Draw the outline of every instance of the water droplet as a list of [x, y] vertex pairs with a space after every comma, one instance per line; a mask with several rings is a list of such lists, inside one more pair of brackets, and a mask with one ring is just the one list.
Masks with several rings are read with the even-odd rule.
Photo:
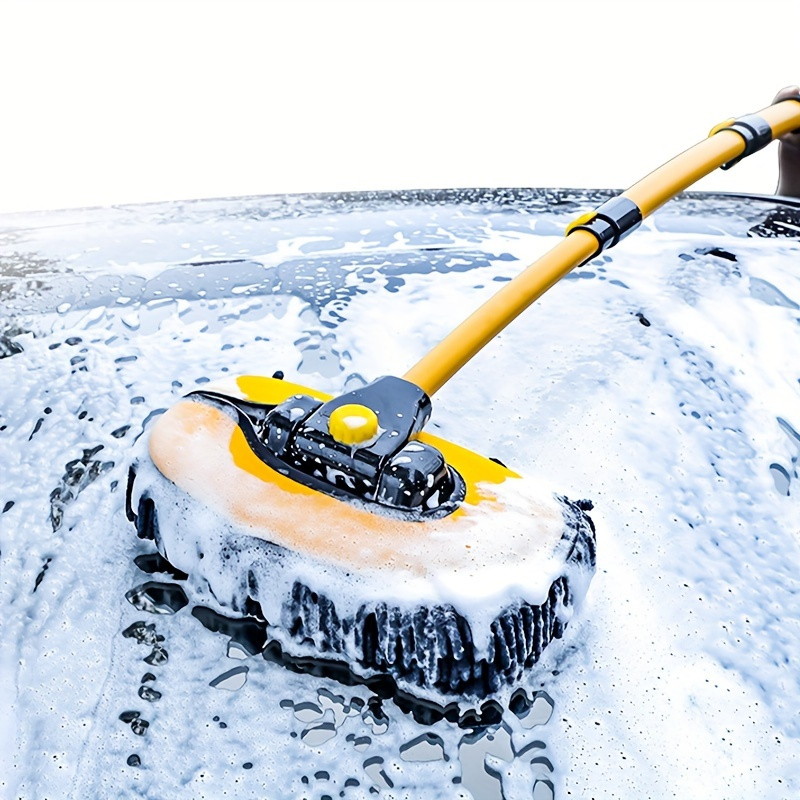
[[312, 747], [318, 746], [328, 741], [336, 735], [336, 728], [332, 722], [325, 722], [308, 728], [301, 733], [301, 738], [304, 743]]
[[146, 685], [140, 685], [138, 692], [139, 697], [149, 702], [154, 702], [162, 698], [162, 693]]
[[212, 688], [224, 689], [230, 691], [236, 691], [242, 688], [246, 684], [249, 667], [245, 666], [239, 666], [227, 671], [212, 680], [209, 684]]
[[443, 760], [445, 755], [443, 740], [438, 735], [430, 733], [425, 733], [400, 746], [400, 755], [403, 760], [410, 762], [425, 762]]
[[180, 610], [188, 604], [188, 599], [182, 587], [176, 584], [163, 583], [150, 581], [135, 587], [126, 593], [126, 599], [139, 610], [157, 614], [173, 614]]
[[302, 702], [304, 703], [299, 703], [294, 706], [294, 715], [300, 722], [307, 723], [313, 722], [319, 719], [323, 714], [322, 710], [317, 704], [310, 702]]

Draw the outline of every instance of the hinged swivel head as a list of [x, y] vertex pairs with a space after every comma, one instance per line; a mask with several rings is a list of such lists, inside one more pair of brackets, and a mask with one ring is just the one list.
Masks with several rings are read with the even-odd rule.
[[242, 429], [253, 451], [274, 469], [301, 483], [335, 497], [359, 499], [420, 519], [450, 514], [465, 497], [465, 483], [436, 448], [417, 439], [431, 413], [431, 401], [427, 394], [414, 384], [394, 376], [386, 376], [326, 402], [304, 395], [295, 395], [270, 408], [216, 393], [199, 391], [192, 394], [235, 409]]

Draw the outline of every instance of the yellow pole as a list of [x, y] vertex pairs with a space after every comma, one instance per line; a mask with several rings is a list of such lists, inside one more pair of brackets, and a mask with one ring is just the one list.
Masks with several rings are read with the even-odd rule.
[[[418, 386], [431, 395], [524, 310], [572, 269], [593, 257], [599, 250], [598, 239], [589, 231], [579, 228], [508, 283], [474, 312], [405, 374], [404, 378]], [[714, 129], [709, 137], [666, 163], [621, 194], [636, 204], [644, 219], [674, 196], [717, 168], [741, 155], [745, 149], [745, 141], [737, 132], [723, 128]], [[785, 100], [757, 113], [771, 128], [773, 139], [800, 128], [800, 101]]]
[[561, 241], [537, 261], [505, 285], [465, 320], [405, 374], [404, 378], [418, 386], [431, 395], [514, 319], [575, 266], [591, 258], [598, 248], [597, 240], [591, 232], [580, 230]]
[[647, 217], [669, 200], [709, 173], [740, 155], [744, 148], [744, 142], [741, 136], [731, 130], [724, 130], [704, 140], [666, 163], [626, 190], [623, 195], [637, 204], [641, 210], [643, 218]]

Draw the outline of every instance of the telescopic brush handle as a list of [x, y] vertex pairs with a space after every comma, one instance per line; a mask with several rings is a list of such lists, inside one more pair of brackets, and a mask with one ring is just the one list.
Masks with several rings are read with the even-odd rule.
[[479, 351], [540, 296], [574, 268], [594, 258], [599, 252], [614, 246], [663, 204], [717, 168], [726, 169], [780, 137], [800, 128], [800, 96], [779, 101], [757, 113], [726, 121], [714, 127], [707, 138], [661, 166], [621, 194], [571, 223], [566, 230], [566, 238], [508, 283], [474, 312], [405, 374], [404, 378], [432, 395]]

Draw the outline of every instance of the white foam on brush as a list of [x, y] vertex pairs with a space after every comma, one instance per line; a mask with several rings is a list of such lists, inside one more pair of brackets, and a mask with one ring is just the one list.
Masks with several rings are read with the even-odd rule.
[[[184, 571], [202, 576], [222, 605], [243, 607], [247, 594], [260, 603], [268, 621], [278, 625], [296, 580], [334, 601], [339, 617], [354, 617], [360, 606], [384, 602], [412, 611], [422, 605], [452, 605], [472, 626], [477, 653], [485, 657], [490, 637], [490, 623], [512, 602], [544, 603], [553, 582], [563, 574], [575, 579], [575, 602], [580, 602], [587, 583], [582, 568], [565, 563], [569, 543], [562, 540], [565, 524], [560, 503], [532, 480], [516, 479], [489, 487], [499, 502], [470, 509], [470, 518], [457, 526], [448, 519], [426, 523], [395, 522], [387, 533], [370, 528], [374, 516], [337, 519], [318, 513], [304, 515], [296, 497], [286, 494], [283, 507], [263, 505], [266, 516], [256, 527], [238, 524], [216, 506], [237, 493], [245, 504], [259, 502], [257, 480], [224, 463], [225, 453], [201, 452], [192, 444], [184, 454], [188, 464], [195, 464], [190, 496], [162, 476], [141, 447], [133, 506], [143, 494], [155, 500], [162, 546], [170, 561]], [[284, 529], [283, 514], [293, 513], [294, 538], [275, 536], [269, 527], [272, 518]], [[255, 575], [257, 589], [247, 589], [247, 573]], [[301, 548], [310, 542], [314, 550]]]
[[[203, 379], [284, 369], [288, 378], [336, 394], [356, 371], [370, 380], [391, 365], [408, 366], [522, 264], [499, 260], [473, 271], [400, 275], [406, 284], [389, 293], [375, 258], [367, 272], [354, 258], [340, 286], [364, 289], [335, 307], [344, 320], [329, 329], [299, 298], [276, 297], [266, 269], [262, 294], [200, 299], [197, 292], [210, 288], [200, 266], [177, 267], [160, 285], [153, 257], [173, 262], [207, 252], [259, 254], [276, 240], [308, 234], [309, 217], [272, 219], [258, 200], [100, 212], [92, 224], [54, 225], [0, 239], [3, 256], [29, 273], [4, 275], [0, 316], [34, 332], [19, 339], [25, 352], [0, 360], [0, 504], [15, 502], [0, 518], [0, 797], [236, 797], [338, 795], [348, 778], [360, 780], [348, 796], [370, 798], [365, 761], [377, 757], [394, 784], [381, 797], [466, 798], [458, 749], [465, 732], [444, 721], [423, 728], [387, 701], [388, 730], [379, 734], [358, 709], [342, 722], [326, 711], [328, 740], [312, 748], [302, 737], [305, 726], [282, 701], [320, 703], [320, 689], [366, 703], [371, 693], [250, 658], [247, 684], [234, 693], [215, 690], [208, 683], [231, 667], [225, 636], [204, 630], [188, 610], [157, 618], [132, 608], [124, 593], [145, 578], [131, 559], [152, 546], [137, 540], [124, 516], [123, 484], [133, 441], [149, 412], [168, 407]], [[531, 763], [535, 751], [552, 761], [557, 797], [800, 797], [800, 659], [797, 440], [787, 427], [800, 432], [798, 309], [770, 303], [760, 279], [800, 304], [796, 242], [743, 239], [739, 205], [730, 218], [687, 217], [698, 233], [675, 235], [657, 218], [575, 279], [555, 287], [437, 395], [429, 430], [479, 452], [498, 457], [521, 474], [541, 477], [566, 496], [593, 499], [598, 530], [598, 572], [563, 641], [546, 648], [541, 667], [522, 683], [530, 691], [544, 687], [556, 704], [548, 724], [527, 730], [510, 711], [492, 735], [490, 792], [529, 800], [535, 778], [549, 771]], [[481, 231], [481, 250], [528, 259], [557, 240], [524, 232], [548, 219], [512, 213], [491, 218], [438, 206], [398, 210], [396, 224], [410, 236], [433, 220], [438, 246], [476, 249], [458, 231]], [[65, 507], [64, 523], [55, 533], [48, 519], [50, 496], [71, 461], [101, 443], [99, 458], [116, 463]], [[372, 253], [386, 230], [387, 211], [361, 210], [346, 248]], [[154, 621], [170, 659], [159, 668], [142, 663], [150, 648], [120, 636], [128, 624]], [[449, 762], [404, 762], [399, 748], [428, 730], [441, 738]], [[330, 377], [304, 372], [308, 342], [335, 349], [342, 370]], [[147, 309], [148, 290], [168, 292], [178, 282], [176, 315], [162, 318]], [[143, 672], [153, 672], [161, 699], [149, 704], [137, 694]], [[135, 708], [152, 723], [139, 737], [118, 716]], [[154, 325], [131, 331], [121, 317], [133, 310]], [[695, 252], [713, 245], [736, 254], [737, 263]], [[772, 464], [789, 474], [788, 495], [772, 480]], [[99, 244], [68, 269], [58, 257]], [[257, 282], [249, 271], [236, 279], [248, 287]], [[141, 767], [126, 766], [132, 752], [141, 755]], [[48, 557], [52, 559], [35, 593], [33, 587]], [[534, 748], [508, 762], [507, 740], [517, 753]], [[118, 439], [110, 433], [130, 423], [130, 431]], [[756, 222], [760, 205], [745, 210]]]

